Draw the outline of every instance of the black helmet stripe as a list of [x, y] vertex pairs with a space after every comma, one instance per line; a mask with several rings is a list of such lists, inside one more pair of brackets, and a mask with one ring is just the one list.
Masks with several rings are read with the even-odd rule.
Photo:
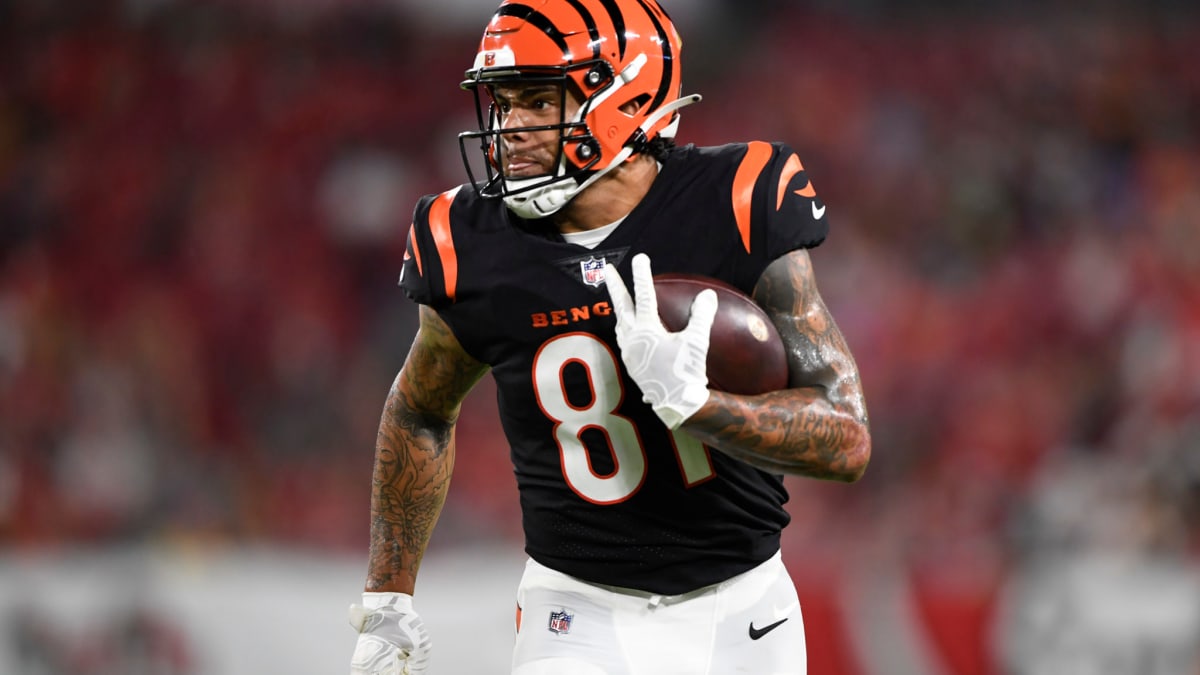
[[667, 99], [671, 92], [669, 91], [672, 78], [672, 73], [675, 66], [674, 61], [675, 57], [671, 50], [671, 42], [663, 26], [654, 12], [647, 4], [645, 0], [638, 0], [638, 2], [646, 12], [657, 31], [663, 51], [663, 75], [657, 92], [648, 109], [655, 110]]
[[[571, 49], [566, 42], [566, 38], [550, 18], [528, 5], [511, 4], [500, 7], [497, 16], [508, 17], [514, 17], [525, 20], [546, 34], [563, 52], [563, 59], [568, 61], [571, 57]], [[600, 32], [596, 27], [595, 19], [574, 0], [570, 0], [571, 4], [575, 9], [588, 27], [588, 35], [592, 40], [592, 58], [600, 58]]]
[[601, 45], [600, 34], [595, 19], [579, 0], [568, 0], [569, 4], [576, 9], [584, 21], [588, 31], [590, 43], [592, 47], [593, 53], [592, 57], [596, 59], [600, 57], [601, 49]]
[[496, 16], [510, 16], [525, 20], [546, 34], [562, 51], [565, 60], [570, 58], [570, 49], [563, 34], [548, 17], [526, 5], [518, 4], [508, 4], [499, 8]]
[[627, 40], [626, 35], [626, 30], [623, 15], [616, 0], [600, 0], [607, 10], [614, 27], [618, 43], [619, 59], [623, 61], [625, 57]]

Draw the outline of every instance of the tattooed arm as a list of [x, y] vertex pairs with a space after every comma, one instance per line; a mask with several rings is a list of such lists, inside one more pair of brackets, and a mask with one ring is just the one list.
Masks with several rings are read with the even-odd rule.
[[684, 424], [683, 428], [709, 446], [766, 471], [850, 482], [860, 479], [869, 460], [871, 447], [867, 413], [857, 367], [842, 335], [819, 294], [809, 256], [806, 250], [797, 250], [777, 260], [765, 270], [754, 291], [755, 300], [768, 312], [783, 338], [789, 357], [789, 389], [757, 396], [741, 396], [713, 391], [706, 405]]
[[488, 368], [467, 354], [434, 309], [420, 307], [420, 326], [409, 354], [388, 395], [378, 432], [372, 486], [369, 558], [365, 591], [413, 593], [418, 569], [447, 494], [454, 461], [454, 425], [464, 398]]

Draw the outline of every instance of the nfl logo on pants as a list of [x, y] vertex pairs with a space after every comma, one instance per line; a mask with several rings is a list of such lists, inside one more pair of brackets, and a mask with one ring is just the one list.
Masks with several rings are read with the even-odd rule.
[[557, 611], [552, 611], [549, 616], [548, 630], [556, 634], [564, 634], [569, 633], [573, 615], [565, 609]]

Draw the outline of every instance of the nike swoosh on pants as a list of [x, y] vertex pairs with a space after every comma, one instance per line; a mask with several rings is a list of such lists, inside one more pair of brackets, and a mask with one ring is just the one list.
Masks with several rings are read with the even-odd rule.
[[751, 640], [757, 640], [784, 623], [789, 619], [786, 617], [773, 623], [761, 628], [755, 628], [753, 622], [750, 623], [748, 632]]

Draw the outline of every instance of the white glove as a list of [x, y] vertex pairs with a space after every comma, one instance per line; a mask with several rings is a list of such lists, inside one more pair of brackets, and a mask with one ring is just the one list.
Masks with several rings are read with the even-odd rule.
[[412, 608], [412, 595], [397, 593], [382, 593], [364, 592], [362, 605], [352, 604], [349, 611], [349, 621], [359, 635], [351, 663], [351, 675], [420, 675], [427, 672], [431, 651], [431, 640], [421, 618]]
[[676, 429], [704, 405], [709, 397], [706, 361], [711, 329], [718, 303], [716, 293], [710, 289], [703, 290], [692, 302], [688, 324], [683, 330], [674, 333], [667, 331], [660, 319], [649, 258], [644, 254], [637, 254], [632, 261], [635, 303], [630, 296], [615, 266], [605, 266], [606, 281], [616, 319], [616, 336], [626, 368], [643, 393], [643, 400], [651, 405], [656, 413], [668, 428]]

